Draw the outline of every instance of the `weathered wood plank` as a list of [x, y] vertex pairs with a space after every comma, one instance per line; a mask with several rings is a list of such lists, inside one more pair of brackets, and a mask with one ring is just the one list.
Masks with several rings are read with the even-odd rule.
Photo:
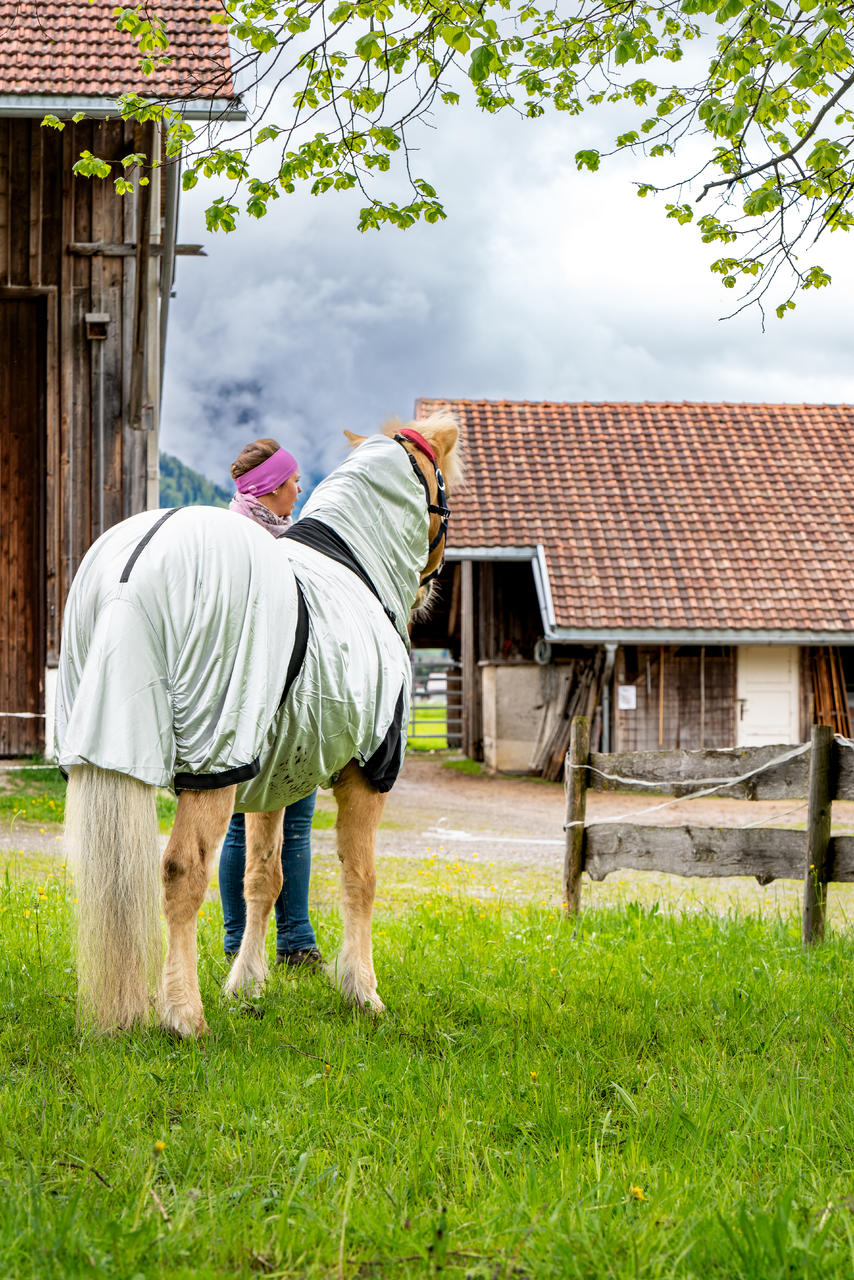
[[563, 902], [566, 914], [577, 914], [580, 907], [580, 886], [584, 855], [584, 823], [586, 810], [587, 770], [583, 768], [589, 758], [590, 734], [590, 721], [585, 717], [577, 717], [572, 720], [570, 746], [566, 761], [567, 778], [566, 841], [565, 849]]
[[62, 180], [61, 175], [62, 153], [62, 135], [50, 129], [42, 131], [42, 170], [41, 179], [42, 189], [41, 202], [42, 206], [40, 284], [48, 286], [59, 286], [61, 277], [62, 240], [61, 236]]
[[854, 800], [854, 748], [850, 748], [838, 743], [835, 750], [836, 760], [836, 776], [834, 798], [840, 800]]
[[462, 732], [462, 751], [476, 760], [481, 754], [480, 673], [477, 666], [476, 605], [476, 570], [472, 561], [466, 560], [461, 563], [461, 635], [463, 727]]
[[22, 286], [31, 284], [29, 273], [30, 266], [29, 249], [30, 217], [30, 121], [23, 119], [10, 122], [9, 235], [9, 281], [11, 285]]
[[[766, 884], [775, 879], [801, 880], [806, 847], [805, 832], [773, 828], [756, 828], [741, 830], [733, 828], [636, 826], [629, 824], [600, 824], [588, 826], [585, 832], [585, 869], [592, 880], [600, 880], [618, 870], [638, 870], [664, 872], [690, 877], [751, 876]], [[835, 836], [829, 840], [826, 865], [828, 883], [854, 883], [854, 836]]]
[[0, 120], [0, 286], [9, 285], [9, 257], [10, 253], [9, 238], [10, 232], [9, 183], [10, 134], [11, 122], [5, 118]]
[[825, 928], [827, 873], [827, 858], [831, 828], [831, 799], [834, 782], [834, 731], [829, 725], [820, 724], [812, 727], [810, 761], [807, 827], [806, 865], [804, 875], [804, 900], [802, 920], [802, 940], [805, 946], [823, 940]]
[[30, 129], [30, 180], [28, 253], [29, 257], [28, 276], [31, 285], [41, 285], [43, 281], [42, 272], [43, 187], [42, 177], [43, 171], [43, 145], [45, 130], [41, 128], [37, 121], [29, 121]]
[[[135, 257], [136, 249], [134, 245], [103, 240], [91, 242], [73, 242], [68, 247], [68, 252], [76, 256], [89, 257], [95, 256], [114, 257]], [[175, 245], [174, 252], [177, 256], [186, 256], [207, 257], [203, 244], [183, 243]], [[152, 243], [150, 247], [150, 255], [157, 258], [163, 254], [164, 246], [159, 243]]]
[[665, 827], [615, 823], [592, 825], [586, 829], [584, 868], [593, 880], [599, 880], [616, 870], [646, 870], [701, 877], [754, 876], [764, 883], [781, 878], [802, 879], [807, 837], [800, 831], [754, 828], [743, 829], [693, 826]]
[[[758, 747], [686, 751], [611, 753], [591, 753], [590, 760], [589, 788], [598, 791], [615, 790], [638, 791], [648, 794], [656, 792], [678, 796], [697, 789], [703, 779], [736, 778], [757, 768], [792, 749], [784, 744]], [[807, 794], [809, 752], [757, 775], [744, 782], [728, 786], [720, 792], [721, 796], [744, 799], [774, 799], [805, 798]], [[611, 781], [600, 774], [657, 783], [654, 788]], [[851, 779], [854, 799], [854, 764], [852, 764]]]

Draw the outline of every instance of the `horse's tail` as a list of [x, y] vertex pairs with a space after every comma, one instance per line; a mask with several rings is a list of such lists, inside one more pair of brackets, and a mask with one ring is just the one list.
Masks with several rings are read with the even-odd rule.
[[84, 764], [70, 768], [66, 807], [66, 828], [75, 875], [75, 892], [78, 904], [78, 1010], [80, 1018], [103, 1031], [128, 1027], [148, 1017], [149, 999], [158, 978], [161, 960], [161, 933], [159, 911], [159, 835], [154, 788], [125, 775]]

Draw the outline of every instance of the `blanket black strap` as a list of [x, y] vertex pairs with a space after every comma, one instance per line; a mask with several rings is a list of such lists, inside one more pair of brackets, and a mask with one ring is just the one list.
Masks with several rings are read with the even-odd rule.
[[137, 544], [126, 564], [119, 579], [120, 583], [126, 583], [136, 561], [145, 547], [166, 520], [183, 508], [176, 507], [168, 510], [155, 522]]
[[305, 516], [278, 537], [297, 541], [327, 556], [351, 570], [371, 592], [380, 603], [393, 626], [397, 627], [396, 614], [386, 606], [368, 573], [347, 544], [334, 530], [315, 518]]

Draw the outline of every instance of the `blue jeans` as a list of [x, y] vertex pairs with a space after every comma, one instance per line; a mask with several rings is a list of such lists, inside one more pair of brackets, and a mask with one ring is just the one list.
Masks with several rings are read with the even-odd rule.
[[[317, 792], [313, 793], [290, 806], [284, 812], [282, 854], [283, 888], [275, 903], [277, 930], [277, 954], [293, 952], [317, 946], [308, 914], [308, 897], [311, 863], [311, 826]], [[243, 890], [245, 862], [245, 819], [243, 813], [234, 813], [221, 852], [219, 867], [219, 885], [225, 925], [225, 953], [232, 954], [239, 950], [245, 928], [246, 912]]]

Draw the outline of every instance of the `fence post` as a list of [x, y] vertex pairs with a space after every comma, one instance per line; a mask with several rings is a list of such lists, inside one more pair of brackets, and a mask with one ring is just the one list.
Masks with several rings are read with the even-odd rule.
[[824, 936], [828, 871], [827, 860], [831, 827], [831, 804], [832, 796], [831, 781], [834, 729], [829, 725], [814, 725], [812, 729], [808, 792], [807, 840], [802, 925], [802, 941], [805, 946], [822, 940]]
[[589, 760], [590, 738], [590, 722], [587, 717], [579, 716], [572, 719], [570, 746], [565, 762], [567, 803], [563, 898], [565, 915], [576, 915], [580, 906], [580, 880], [584, 857], [584, 824], [586, 809], [587, 773], [586, 766]]

